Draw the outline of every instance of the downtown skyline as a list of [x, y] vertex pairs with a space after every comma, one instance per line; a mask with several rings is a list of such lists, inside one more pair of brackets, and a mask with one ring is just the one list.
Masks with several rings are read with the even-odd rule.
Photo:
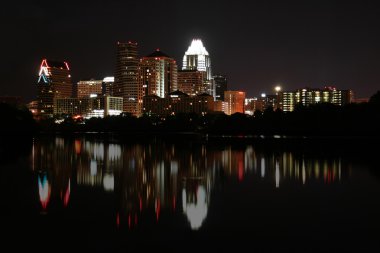
[[[74, 4], [70, 1], [61, 8], [46, 5], [43, 0], [35, 4], [30, 3], [18, 4], [16, 12], [12, 14], [2, 13], [2, 28], [8, 35], [8, 40], [2, 42], [4, 48], [8, 48], [4, 54], [2, 73], [4, 85], [0, 88], [0, 95], [22, 96], [26, 103], [35, 98], [39, 64], [43, 58], [67, 61], [71, 65], [73, 82], [114, 75], [116, 60], [116, 42], [132, 40], [139, 44], [139, 57], [146, 56], [158, 47], [177, 61], [178, 68], [182, 67], [182, 58], [192, 38], [201, 38], [210, 54], [214, 74], [223, 74], [227, 76], [229, 89], [246, 91], [248, 96], [257, 96], [263, 92], [273, 93], [273, 88], [279, 84], [287, 91], [305, 87], [335, 86], [339, 89], [353, 89], [356, 98], [369, 97], [379, 89], [377, 73], [379, 51], [377, 47], [380, 38], [376, 32], [379, 22], [376, 17], [380, 9], [365, 3], [339, 5], [337, 2], [300, 3], [294, 2], [284, 3], [273, 1], [265, 3], [238, 4], [241, 2], [206, 3], [198, 4], [196, 0], [192, 6], [182, 1], [149, 1], [128, 6], [128, 2], [112, 1]], [[193, 22], [185, 22], [186, 18], [201, 6], [202, 12], [211, 13], [202, 18], [192, 17], [188, 19]], [[154, 23], [157, 18], [163, 22]]]

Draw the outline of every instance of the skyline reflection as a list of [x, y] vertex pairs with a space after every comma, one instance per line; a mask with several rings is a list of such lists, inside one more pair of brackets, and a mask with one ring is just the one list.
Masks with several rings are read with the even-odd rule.
[[132, 229], [153, 219], [155, 223], [159, 223], [162, 215], [182, 215], [191, 230], [198, 230], [206, 222], [213, 193], [217, 194], [222, 182], [229, 181], [241, 184], [248, 178], [256, 178], [276, 190], [291, 184], [306, 186], [310, 183], [326, 185], [341, 182], [350, 176], [350, 166], [343, 163], [341, 157], [325, 158], [308, 157], [290, 152], [265, 152], [250, 145], [236, 147], [229, 145], [218, 147], [203, 143], [170, 143], [155, 139], [147, 143], [130, 143], [120, 144], [82, 138], [68, 139], [56, 137], [53, 142], [37, 139], [33, 141], [31, 169], [37, 174], [36, 186], [38, 190], [41, 212], [47, 214], [51, 211], [49, 207], [52, 201], [58, 202], [62, 208], [70, 207], [71, 195], [76, 194], [79, 189], [92, 189], [113, 195], [116, 200], [114, 214], [116, 226]]

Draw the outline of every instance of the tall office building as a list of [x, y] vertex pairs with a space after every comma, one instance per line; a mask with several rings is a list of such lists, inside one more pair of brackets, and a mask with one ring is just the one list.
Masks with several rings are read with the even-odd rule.
[[67, 62], [54, 61], [43, 59], [41, 65], [40, 64], [39, 77], [37, 83], [38, 95], [37, 93], [38, 109], [38, 113], [44, 116], [52, 116], [54, 109], [54, 100], [58, 98], [68, 98], [72, 97], [73, 87], [71, 79], [70, 70], [69, 66]]
[[90, 80], [83, 80], [78, 82], [77, 85], [77, 97], [80, 98], [86, 98], [91, 96], [89, 95], [98, 94], [102, 94], [102, 85], [103, 81], [101, 80], [96, 80], [92, 79]]
[[225, 101], [226, 102], [228, 103], [227, 115], [231, 115], [235, 113], [244, 113], [245, 99], [245, 92], [239, 91], [225, 91], [224, 95]]
[[117, 42], [116, 65], [114, 85], [114, 90], [113, 95], [117, 97], [123, 97], [123, 111], [138, 116], [141, 112], [142, 99], [143, 93], [143, 89], [139, 81], [138, 64], [139, 64], [137, 43], [129, 41], [130, 42]]
[[204, 88], [204, 83], [206, 72], [202, 71], [194, 70], [181, 70], [179, 71], [178, 72], [178, 77], [177, 81], [178, 85], [178, 90], [187, 94], [191, 96], [200, 95], [198, 94], [206, 93], [206, 91]]
[[140, 78], [141, 84], [143, 88], [143, 95], [157, 95], [158, 97], [165, 98], [169, 93], [177, 90], [177, 66], [176, 61], [158, 49], [150, 55], [143, 57], [140, 61], [139, 69], [140, 71]]
[[106, 77], [103, 79], [102, 86], [102, 95], [105, 96], [114, 96], [113, 91], [114, 93], [114, 77], [112, 76], [110, 77]]
[[211, 64], [211, 60], [209, 54], [200, 39], [193, 39], [191, 44], [185, 54], [183, 58], [183, 63], [182, 70], [194, 70], [203, 71], [206, 73], [204, 83], [204, 89], [207, 93], [215, 98], [215, 88], [214, 83], [212, 77]]
[[222, 75], [214, 75], [213, 77], [215, 88], [215, 99], [220, 101], [224, 101], [224, 92], [227, 91], [227, 80], [226, 76]]

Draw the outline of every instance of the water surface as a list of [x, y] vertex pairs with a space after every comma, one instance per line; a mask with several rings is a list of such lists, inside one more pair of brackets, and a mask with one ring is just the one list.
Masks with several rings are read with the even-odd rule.
[[151, 250], [180, 252], [245, 250], [262, 252], [285, 251], [319, 252], [336, 251], [368, 251], [379, 246], [380, 205], [379, 200], [380, 186], [376, 152], [358, 152], [363, 149], [354, 145], [349, 149], [333, 144], [312, 146], [312, 142], [302, 146], [284, 142], [280, 146], [273, 142], [265, 143], [255, 140], [216, 141], [185, 137], [170, 139], [156, 137], [140, 139], [132, 138], [102, 138], [91, 136], [73, 137], [41, 137], [20, 141], [9, 141], [1, 143], [1, 197], [3, 246], [18, 250], [27, 247], [34, 250], [48, 252], [74, 250], [106, 252], [125, 252], [131, 249], [146, 251]]

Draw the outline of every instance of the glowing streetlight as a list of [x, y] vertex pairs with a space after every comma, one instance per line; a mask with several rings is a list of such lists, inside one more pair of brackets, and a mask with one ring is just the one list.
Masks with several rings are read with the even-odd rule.
[[276, 101], [275, 106], [274, 106], [276, 110], [282, 107], [281, 104], [282, 104], [280, 100], [280, 92], [282, 89], [282, 87], [278, 85], [274, 87], [274, 89], [276, 93]]

